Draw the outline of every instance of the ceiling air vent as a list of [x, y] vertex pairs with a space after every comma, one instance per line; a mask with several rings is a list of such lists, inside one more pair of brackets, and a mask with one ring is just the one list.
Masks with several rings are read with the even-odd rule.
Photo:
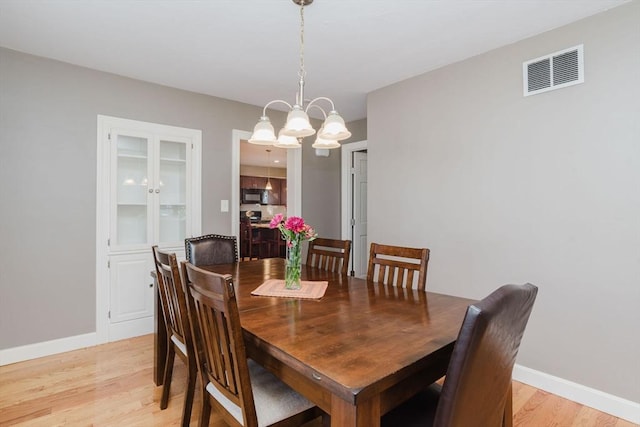
[[523, 63], [523, 82], [524, 96], [528, 96], [577, 84], [584, 82], [583, 44], [528, 61]]

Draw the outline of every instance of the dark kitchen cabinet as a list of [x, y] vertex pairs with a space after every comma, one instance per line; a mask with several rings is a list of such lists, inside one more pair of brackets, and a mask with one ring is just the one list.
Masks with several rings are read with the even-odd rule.
[[240, 187], [247, 189], [263, 189], [266, 187], [267, 177], [245, 176], [240, 176]]
[[[268, 193], [268, 204], [273, 205], [286, 205], [287, 201], [287, 186], [286, 179], [278, 178], [270, 178], [272, 189]], [[267, 181], [266, 177], [247, 176], [241, 175], [240, 178], [240, 189], [265, 189]]]
[[273, 189], [268, 191], [268, 204], [273, 205], [281, 205], [280, 189], [281, 185], [280, 179], [275, 178], [271, 178], [270, 181]]

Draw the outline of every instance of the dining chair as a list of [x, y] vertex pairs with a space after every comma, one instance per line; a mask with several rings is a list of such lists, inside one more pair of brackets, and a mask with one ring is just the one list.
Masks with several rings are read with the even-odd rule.
[[182, 416], [182, 426], [189, 426], [194, 398], [197, 370], [197, 360], [195, 355], [186, 298], [175, 253], [170, 253], [159, 250], [157, 246], [152, 246], [156, 271], [159, 295], [169, 339], [167, 345], [165, 368], [163, 376], [163, 388], [160, 403], [160, 409], [167, 409], [175, 356], [177, 353], [186, 365], [188, 373]]
[[241, 220], [240, 225], [240, 242], [243, 260], [248, 257], [249, 259], [262, 258], [266, 258], [265, 254], [267, 254], [269, 250], [269, 245], [271, 244], [268, 240], [263, 238], [262, 233], [257, 229], [253, 227], [250, 221]]
[[429, 387], [382, 417], [382, 427], [404, 426], [437, 427], [497, 427], [512, 424], [511, 397], [512, 371], [522, 338], [537, 295], [538, 288], [532, 284], [502, 286], [478, 303], [469, 306], [457, 338], [442, 387], [436, 384]]
[[286, 257], [286, 241], [283, 237], [282, 234], [278, 228], [273, 228], [275, 229], [268, 230], [272, 232], [269, 235], [269, 249], [270, 257], [278, 257], [282, 258]]
[[188, 302], [195, 333], [199, 336], [195, 339], [203, 389], [203, 402], [200, 425], [208, 426], [211, 406], [215, 407], [225, 422], [231, 426], [255, 427], [260, 426], [290, 426], [299, 425], [319, 417], [322, 413], [315, 405], [293, 390], [271, 373], [252, 360], [247, 358], [244, 341], [233, 283], [231, 275], [221, 275], [201, 269], [185, 261], [182, 265], [183, 276], [190, 295]]
[[430, 251], [426, 248], [414, 248], [385, 245], [371, 242], [367, 276], [367, 280], [383, 284], [388, 284], [399, 287], [414, 288], [414, 273], [418, 272], [415, 285], [418, 290], [425, 290], [429, 257]]
[[227, 236], [215, 234], [208, 234], [203, 236], [188, 238], [185, 239], [185, 247], [186, 259], [191, 263], [197, 266], [221, 264], [229, 264], [238, 261], [237, 240], [235, 236]]
[[348, 270], [351, 244], [351, 240], [342, 240], [323, 238], [317, 238], [309, 242], [306, 261], [307, 265], [333, 272], [339, 272], [346, 275]]

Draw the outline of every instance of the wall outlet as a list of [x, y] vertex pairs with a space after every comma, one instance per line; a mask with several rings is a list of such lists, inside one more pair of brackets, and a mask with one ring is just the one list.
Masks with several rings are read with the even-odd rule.
[[229, 210], [229, 200], [221, 200], [221, 204], [220, 206], [221, 212], [228, 212]]

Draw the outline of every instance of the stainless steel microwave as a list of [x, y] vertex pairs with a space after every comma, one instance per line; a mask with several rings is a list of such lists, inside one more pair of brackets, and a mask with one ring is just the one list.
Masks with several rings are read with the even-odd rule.
[[260, 189], [241, 189], [241, 204], [260, 204], [264, 205], [268, 204], [268, 190]]

